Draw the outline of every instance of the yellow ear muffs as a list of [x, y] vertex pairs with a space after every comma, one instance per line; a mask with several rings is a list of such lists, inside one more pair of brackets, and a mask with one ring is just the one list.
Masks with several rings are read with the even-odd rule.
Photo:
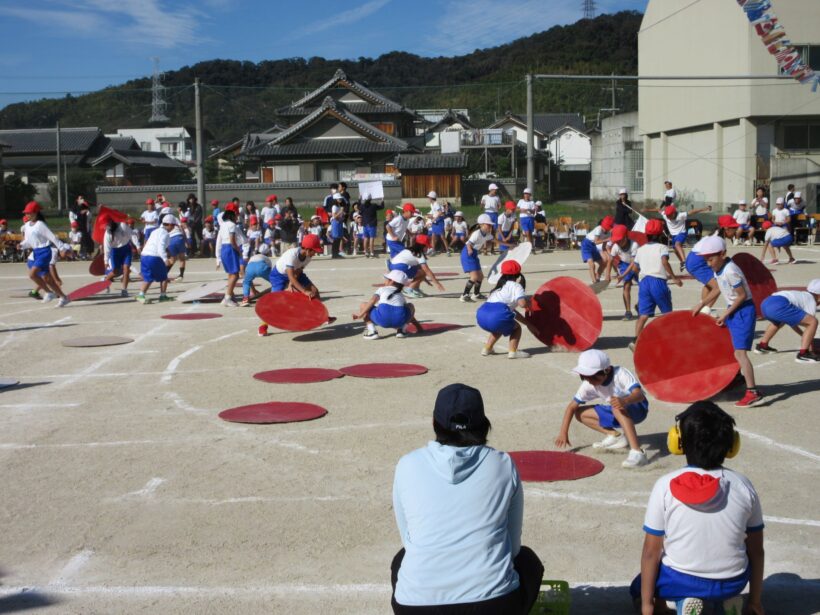
[[728, 458], [733, 458], [737, 455], [740, 450], [741, 444], [740, 436], [739, 431], [733, 430], [733, 442], [732, 446], [725, 456]]
[[667, 437], [667, 447], [670, 453], [676, 455], [683, 455], [684, 453], [681, 443], [680, 431], [677, 424], [669, 429]]

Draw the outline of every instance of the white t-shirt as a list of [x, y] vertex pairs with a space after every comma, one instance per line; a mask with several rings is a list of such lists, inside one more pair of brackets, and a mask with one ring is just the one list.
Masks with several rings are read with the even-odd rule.
[[788, 208], [797, 212], [803, 212], [806, 207], [806, 201], [802, 199], [800, 203], [797, 203], [795, 199], [791, 199], [787, 204]]
[[390, 285], [391, 286], [381, 286], [373, 293], [379, 297], [376, 305], [381, 305], [383, 304], [398, 307], [404, 307], [406, 304], [406, 300], [401, 291], [394, 286]]
[[685, 212], [679, 211], [674, 220], [669, 218], [663, 213], [662, 216], [667, 225], [670, 235], [675, 236], [681, 233], [685, 232], [688, 214]]
[[776, 208], [771, 211], [772, 222], [777, 225], [787, 224], [790, 220], [791, 213], [788, 209], [784, 208], [780, 209]]
[[508, 234], [512, 228], [515, 222], [516, 218], [515, 213], [508, 213], [506, 212], [499, 215], [498, 220], [498, 227], [504, 234]]
[[491, 291], [486, 303], [501, 303], [506, 305], [511, 308], [514, 308], [519, 300], [525, 297], [525, 291], [521, 284], [515, 281], [509, 280], [499, 289]]
[[663, 257], [669, 257], [669, 250], [666, 245], [659, 243], [648, 243], [639, 247], [635, 255], [634, 260], [640, 268], [639, 280], [642, 280], [646, 277], [653, 277], [663, 279], [667, 279], [668, 275], [666, 270], [663, 265]]
[[472, 233], [467, 241], [475, 250], [481, 250], [484, 246], [486, 244], [492, 241], [492, 235], [490, 234], [484, 235], [479, 228]]
[[167, 230], [163, 227], [159, 227], [152, 232], [142, 251], [142, 256], [151, 256], [158, 257], [164, 260], [168, 260], [168, 248], [170, 241], [170, 236]]
[[[387, 225], [392, 231], [395, 236], [397, 241], [402, 241], [404, 238], [407, 230], [408, 222], [403, 216], [399, 215], [395, 215], [387, 224]], [[387, 238], [390, 238], [389, 234]]]
[[786, 298], [789, 302], [791, 304], [807, 313], [807, 314], [812, 315], [817, 311], [817, 304], [812, 294], [807, 291], [779, 291], [772, 294], [772, 296], [778, 296]]
[[[219, 228], [218, 239], [220, 245], [230, 244], [230, 237], [237, 234], [237, 225], [235, 222], [228, 220], [223, 220], [223, 221]], [[238, 236], [235, 243], [240, 244]]]
[[140, 216], [144, 223], [145, 228], [152, 228], [158, 226], [159, 212], [156, 210], [144, 210]]
[[748, 225], [750, 221], [751, 215], [750, 211], [746, 211], [739, 209], [733, 213], [733, 217], [739, 225]]
[[769, 242], [773, 240], [780, 239], [786, 237], [790, 235], [789, 231], [785, 227], [775, 226], [771, 226], [766, 232], [764, 238], [764, 242]]
[[276, 212], [274, 208], [270, 206], [266, 205], [266, 206], [262, 208], [261, 212], [262, 220], [266, 226], [274, 217]]
[[82, 234], [81, 232], [77, 230], [78, 231], [72, 231], [68, 233], [69, 240], [71, 244], [78, 244], [80, 243], [82, 238]]
[[275, 267], [280, 274], [286, 274], [286, 269], [289, 268], [296, 270], [297, 276], [299, 271], [304, 269], [310, 263], [312, 256], [308, 255], [304, 260], [300, 260], [300, 247], [295, 247], [286, 251], [277, 259]]
[[613, 372], [608, 380], [600, 385], [593, 385], [586, 380], [582, 381], [573, 399], [580, 404], [585, 404], [595, 400], [602, 400], [609, 404], [612, 397], [626, 397], [636, 388], [641, 386], [634, 375], [628, 369], [618, 366], [613, 366]]
[[492, 196], [486, 193], [481, 200], [481, 204], [485, 212], [498, 212], [500, 207], [500, 198], [498, 195]]
[[458, 235], [466, 236], [469, 229], [467, 222], [463, 220], [461, 221], [453, 221], [453, 232]]
[[424, 229], [424, 222], [421, 216], [415, 216], [408, 221], [407, 230], [412, 234], [417, 234], [421, 233]]
[[425, 256], [417, 257], [408, 249], [404, 249], [391, 259], [391, 263], [395, 265], [400, 264], [406, 265], [409, 267], [415, 267], [427, 263]]
[[618, 243], [613, 243], [610, 249], [610, 255], [614, 258], [619, 257], [621, 262], [627, 264], [627, 265], [632, 263], [637, 253], [639, 246], [636, 242], [632, 241], [626, 249], [621, 248]]
[[33, 223], [25, 223], [23, 227], [24, 238], [20, 245], [21, 248], [38, 249], [52, 245], [57, 246], [60, 242], [58, 239], [42, 220], [38, 220]]
[[431, 214], [434, 221], [437, 221], [443, 214], [443, 207], [437, 201], [433, 201], [430, 206], [431, 208]]
[[518, 200], [517, 206], [519, 213], [519, 218], [528, 218], [533, 216], [535, 212], [535, 205], [534, 201], [527, 201], [524, 199]]
[[764, 216], [769, 210], [769, 203], [768, 198], [764, 197], [760, 199], [756, 198], [751, 201], [751, 206], [755, 208], [755, 216]]
[[665, 191], [665, 199], [671, 199], [672, 202], [675, 202], [677, 199], [677, 194], [675, 189], [671, 188]]
[[721, 270], [715, 273], [715, 277], [722, 294], [728, 305], [731, 306], [738, 296], [738, 288], [742, 287], [745, 291], [747, 300], [752, 300], [752, 295], [747, 281], [740, 268], [730, 260], [726, 262]]
[[589, 241], [596, 242], [600, 240], [608, 240], [611, 235], [611, 231], [606, 231], [602, 226], [598, 225], [591, 230], [587, 233], [586, 237]]
[[106, 260], [107, 260], [112, 249], [121, 247], [132, 242], [132, 229], [124, 222], [118, 225], [113, 234], [106, 230], [104, 235], [103, 252]]
[[[644, 520], [644, 531], [655, 536], [664, 536], [663, 564], [680, 572], [709, 579], [729, 579], [743, 574], [748, 565], [745, 543], [747, 533], [762, 530], [764, 526], [760, 500], [750, 481], [744, 476], [726, 468], [712, 470], [684, 467], [663, 476], [655, 483], [650, 496]], [[688, 472], [712, 476], [720, 481], [719, 491], [712, 500], [700, 505], [685, 504], [672, 495], [670, 484], [674, 478]]]
[[203, 228], [202, 235], [203, 239], [214, 239], [216, 235], [217, 231], [218, 230], [214, 229]]

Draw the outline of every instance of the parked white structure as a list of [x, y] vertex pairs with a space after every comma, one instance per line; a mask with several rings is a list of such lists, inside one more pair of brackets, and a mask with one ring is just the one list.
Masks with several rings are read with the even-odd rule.
[[[660, 200], [664, 194], [663, 180], [670, 178], [679, 194], [691, 202], [724, 205], [739, 198], [751, 198], [755, 185], [771, 183], [772, 194], [783, 194], [787, 183], [794, 183], [808, 198], [809, 211], [816, 211], [817, 187], [820, 183], [820, 93], [794, 79], [773, 80], [693, 81], [641, 81], [639, 87], [639, 130], [644, 142], [644, 175], [646, 199]], [[682, 7], [680, 0], [649, 0], [639, 35], [639, 74], [643, 76], [778, 75], [778, 66], [749, 22], [742, 8], [734, 0], [689, 3]], [[820, 69], [820, 9], [817, 0], [778, 0], [772, 5], [791, 42], [803, 52], [815, 69]]]
[[571, 126], [564, 126], [550, 133], [545, 142], [546, 148], [550, 151], [552, 160], [558, 161], [561, 171], [589, 171], [591, 159], [591, 140], [588, 134]]
[[594, 200], [617, 200], [619, 189], [626, 188], [633, 203], [643, 200], [644, 179], [643, 174], [643, 141], [638, 132], [638, 111], [603, 118], [600, 130], [591, 131], [591, 169], [590, 198]]
[[116, 136], [133, 137], [143, 151], [160, 151], [177, 160], [188, 163], [195, 161], [194, 137], [186, 127], [163, 127], [161, 128], [118, 129], [116, 135], [106, 135], [110, 136]]

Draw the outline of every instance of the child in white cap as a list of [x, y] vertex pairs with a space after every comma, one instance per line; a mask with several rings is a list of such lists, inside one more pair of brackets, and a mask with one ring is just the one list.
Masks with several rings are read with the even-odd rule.
[[755, 354], [764, 354], [778, 352], [775, 348], [769, 346], [769, 342], [784, 325], [788, 325], [801, 336], [801, 344], [800, 349], [795, 358], [795, 362], [820, 362], [820, 355], [814, 352], [813, 345], [818, 326], [818, 320], [815, 314], [820, 303], [820, 278], [810, 280], [806, 291], [778, 291], [764, 300], [761, 305], [762, 314], [770, 323], [761, 340], [754, 348]]
[[789, 210], [785, 208], [785, 200], [781, 197], [777, 197], [775, 204], [775, 209], [771, 211], [771, 221], [776, 226], [789, 228], [791, 214]]
[[[555, 445], [560, 448], [571, 446], [569, 431], [573, 417], [586, 426], [605, 435], [603, 440], [593, 444], [593, 448], [611, 451], [629, 447], [630, 451], [622, 466], [626, 468], [635, 468], [649, 463], [645, 453], [640, 447], [635, 426], [647, 417], [649, 406], [641, 386], [634, 375], [626, 368], [612, 365], [607, 354], [601, 350], [591, 349], [580, 354], [577, 365], [572, 371], [581, 377], [581, 385], [566, 409], [559, 434], [555, 439]], [[604, 403], [589, 405], [593, 400], [603, 400]], [[618, 426], [623, 429], [623, 433], [617, 431]]]
[[481, 283], [484, 277], [479, 259], [479, 253], [484, 246], [493, 239], [493, 226], [491, 218], [486, 214], [482, 214], [478, 217], [476, 228], [474, 229], [461, 252], [461, 263], [463, 271], [470, 276], [460, 299], [463, 303], [485, 298], [480, 292]]
[[745, 240], [744, 245], [751, 246], [754, 232], [754, 228], [751, 224], [751, 213], [748, 209], [745, 199], [740, 199], [737, 203], [738, 209], [732, 214], [739, 226], [736, 236], [734, 240], [734, 245], [737, 245], [743, 241], [745, 235]]
[[519, 227], [522, 236], [520, 240], [532, 243], [532, 237], [535, 227], [535, 204], [532, 199], [532, 190], [529, 188], [524, 188], [522, 199], [518, 201], [517, 206], [519, 214]]
[[166, 293], [168, 284], [168, 269], [170, 265], [168, 249], [170, 242], [170, 232], [180, 223], [175, 216], [169, 214], [164, 216], [160, 225], [150, 233], [140, 255], [140, 267], [143, 280], [140, 291], [136, 298], [138, 302], [145, 304], [150, 303], [145, 294], [153, 282], [159, 283], [160, 289], [159, 302], [172, 301], [173, 298], [168, 297]]
[[375, 326], [396, 329], [396, 338], [404, 338], [407, 334], [406, 328], [408, 323], [414, 324], [418, 333], [422, 331], [422, 326], [415, 317], [415, 306], [411, 303], [407, 303], [402, 291], [405, 285], [410, 281], [407, 275], [402, 271], [395, 269], [383, 275], [386, 280], [384, 286], [379, 287], [368, 302], [361, 304], [359, 312], [352, 315], [354, 320], [362, 318], [367, 326], [363, 337], [368, 340], [372, 340], [380, 338]]
[[460, 249], [463, 247], [466, 240], [469, 227], [464, 218], [464, 215], [462, 211], [456, 211], [454, 215], [454, 219], [452, 223], [452, 230], [451, 249]]

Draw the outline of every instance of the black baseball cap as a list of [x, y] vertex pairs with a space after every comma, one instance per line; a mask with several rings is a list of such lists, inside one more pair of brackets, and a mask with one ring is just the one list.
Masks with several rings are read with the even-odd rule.
[[437, 395], [434, 410], [434, 421], [447, 430], [469, 430], [478, 429], [485, 426], [487, 422], [482, 396], [478, 389], [459, 383], [455, 383], [442, 388]]

